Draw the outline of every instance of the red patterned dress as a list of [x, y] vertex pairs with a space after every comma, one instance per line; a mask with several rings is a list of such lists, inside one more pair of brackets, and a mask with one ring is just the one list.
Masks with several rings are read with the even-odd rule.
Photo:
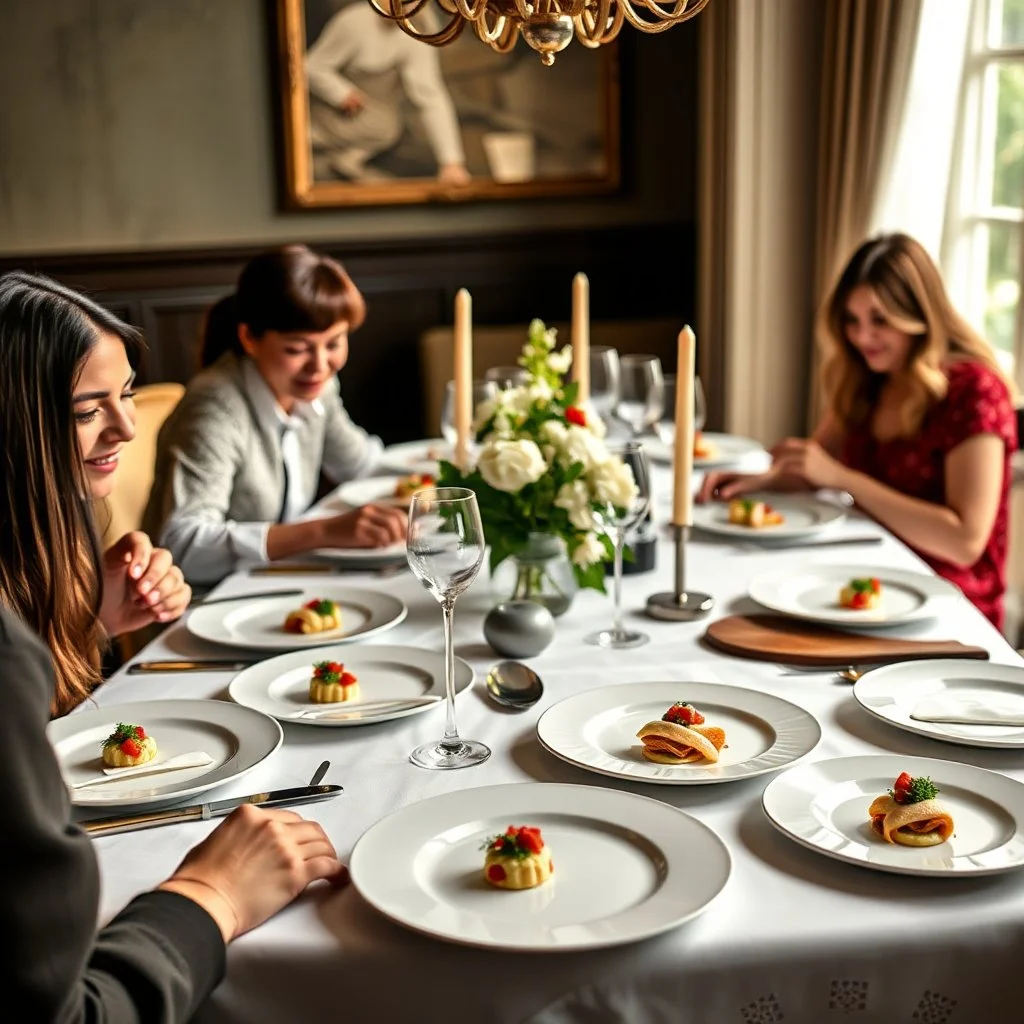
[[[911, 497], [945, 505], [945, 459], [949, 452], [968, 438], [980, 434], [992, 434], [1004, 441], [1004, 470], [999, 505], [994, 527], [981, 557], [970, 567], [960, 567], [914, 549], [937, 573], [957, 585], [972, 602], [1001, 630], [1003, 626], [1010, 487], [1012, 476], [1010, 459], [1017, 446], [1016, 418], [1010, 394], [999, 376], [983, 364], [970, 361], [951, 362], [945, 370], [950, 383], [946, 397], [928, 412], [916, 437], [878, 441], [866, 431], [852, 432], [845, 438], [840, 461]], [[911, 539], [901, 538], [913, 549]]]

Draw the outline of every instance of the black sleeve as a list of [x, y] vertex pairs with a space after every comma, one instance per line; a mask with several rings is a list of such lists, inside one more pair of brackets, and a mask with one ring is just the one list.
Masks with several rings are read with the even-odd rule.
[[150, 892], [138, 896], [97, 934], [99, 870], [90, 839], [72, 822], [70, 805], [60, 771], [46, 734], [53, 683], [48, 651], [35, 635], [6, 610], [0, 609], [0, 779], [0, 821], [3, 825], [0, 879], [0, 933], [9, 952], [0, 958], [0, 991], [6, 1004], [20, 1007], [21, 1019], [69, 1024], [73, 1022], [171, 1024], [188, 1020], [224, 974], [225, 946], [215, 921], [193, 901], [174, 893]]

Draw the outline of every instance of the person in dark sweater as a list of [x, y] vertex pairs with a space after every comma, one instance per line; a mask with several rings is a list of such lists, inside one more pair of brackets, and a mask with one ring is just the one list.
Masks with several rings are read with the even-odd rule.
[[0, 928], [9, 952], [0, 958], [0, 986], [6, 1005], [20, 1008], [18, 1019], [63, 1024], [171, 1023], [187, 1021], [224, 975], [226, 944], [279, 911], [314, 881], [325, 879], [340, 885], [347, 876], [321, 826], [287, 810], [264, 810], [247, 804], [238, 808], [188, 854], [169, 879], [135, 898], [98, 932], [99, 870], [90, 839], [72, 821], [70, 803], [57, 760], [45, 734], [55, 682], [47, 647], [10, 611], [0, 606], [0, 676], [4, 699], [0, 725], [0, 818], [4, 823], [4, 881], [0, 907]]

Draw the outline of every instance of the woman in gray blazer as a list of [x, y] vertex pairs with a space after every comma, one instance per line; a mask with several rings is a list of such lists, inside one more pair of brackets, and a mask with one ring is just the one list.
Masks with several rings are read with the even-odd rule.
[[345, 514], [310, 520], [297, 520], [316, 498], [321, 475], [332, 485], [370, 474], [377, 464], [383, 445], [352, 422], [341, 401], [336, 375], [347, 362], [349, 334], [365, 320], [365, 300], [339, 262], [298, 244], [257, 255], [242, 271], [235, 294], [217, 304], [208, 315], [203, 350], [203, 370], [189, 383], [184, 397], [163, 426], [158, 437], [154, 485], [143, 522], [174, 555], [191, 584], [212, 584], [245, 564], [279, 559], [325, 547], [373, 548], [387, 546], [405, 537], [405, 514], [396, 508], [369, 505]]

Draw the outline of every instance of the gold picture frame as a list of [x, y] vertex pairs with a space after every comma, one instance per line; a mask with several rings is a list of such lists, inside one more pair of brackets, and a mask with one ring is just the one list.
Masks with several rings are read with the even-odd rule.
[[439, 49], [414, 39], [374, 12], [368, 0], [275, 0], [275, 47], [278, 58], [277, 84], [281, 103], [280, 135], [285, 207], [295, 209], [613, 194], [620, 186], [620, 106], [617, 44], [590, 51], [573, 41], [550, 68], [521, 40], [510, 54], [497, 54], [468, 29], [453, 43]]

